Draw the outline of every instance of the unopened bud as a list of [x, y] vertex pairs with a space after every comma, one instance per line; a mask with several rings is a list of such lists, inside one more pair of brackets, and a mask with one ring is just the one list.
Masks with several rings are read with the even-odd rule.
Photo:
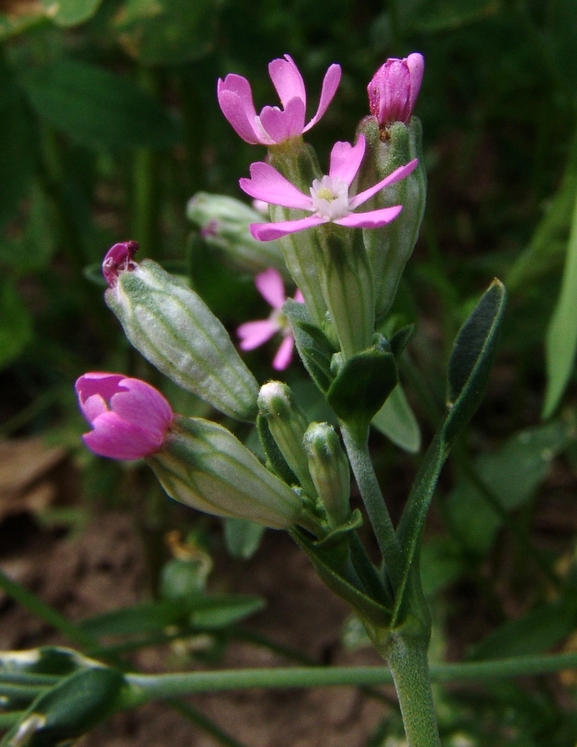
[[276, 529], [288, 529], [300, 520], [303, 511], [302, 502], [295, 492], [263, 466], [254, 455], [228, 430], [213, 422], [198, 418], [177, 417], [174, 422], [161, 450], [150, 456], [147, 460], [167, 493], [176, 500], [204, 512], [220, 516], [241, 518]]
[[258, 404], [260, 412], [265, 418], [272, 436], [286, 462], [299, 481], [301, 485], [309, 495], [314, 496], [315, 492], [308, 468], [308, 459], [303, 446], [303, 438], [309, 424], [307, 417], [296, 401], [288, 385], [281, 382], [272, 381], [262, 386], [258, 398]]
[[214, 195], [200, 191], [189, 200], [186, 211], [189, 219], [199, 227], [202, 236], [207, 244], [215, 249], [236, 269], [253, 274], [257, 274], [268, 268], [273, 267], [288, 277], [286, 267], [280, 246], [277, 241], [263, 242], [257, 241], [251, 234], [248, 227], [250, 223], [266, 222], [266, 218], [256, 210], [234, 198], [222, 195]]
[[303, 442], [309, 461], [309, 470], [317, 492], [326, 510], [329, 526], [333, 528], [345, 523], [350, 517], [350, 470], [349, 463], [338, 436], [333, 427], [326, 423], [312, 423], [307, 430]]
[[381, 128], [398, 121], [408, 124], [420, 89], [424, 70], [424, 57], [419, 53], [412, 53], [405, 59], [390, 58], [380, 67], [369, 84], [368, 89], [369, 102], [371, 114], [375, 116]]
[[241, 420], [253, 421], [257, 413], [258, 384], [240, 357], [224, 327], [198, 295], [184, 283], [168, 273], [152, 260], [145, 260], [139, 264], [132, 262], [130, 266], [112, 275], [112, 284], [105, 294], [105, 301], [118, 318], [129, 341], [146, 359], [185, 390], [191, 391], [228, 416]]

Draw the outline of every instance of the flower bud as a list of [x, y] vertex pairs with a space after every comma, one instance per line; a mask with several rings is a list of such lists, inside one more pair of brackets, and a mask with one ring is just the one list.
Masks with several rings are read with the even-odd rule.
[[252, 453], [225, 428], [213, 422], [198, 418], [185, 418], [177, 415], [161, 450], [150, 456], [147, 461], [168, 494], [174, 499], [199, 510], [216, 515], [244, 519], [273, 528], [286, 529], [294, 525], [301, 517], [303, 510], [301, 499], [288, 486], [264, 467]]
[[377, 120], [381, 128], [398, 121], [408, 124], [420, 89], [424, 70], [424, 60], [422, 54], [414, 53], [403, 59], [390, 58], [380, 67], [373, 77], [368, 87], [369, 104], [371, 113]]
[[143, 381], [118, 374], [92, 372], [81, 376], [77, 381], [75, 386], [81, 410], [93, 430], [82, 437], [88, 448], [98, 455], [121, 460], [135, 460], [152, 454], [162, 446], [173, 417], [172, 409], [164, 396], [153, 387]]
[[376, 194], [368, 204], [371, 209], [379, 209], [401, 204], [404, 208], [396, 219], [378, 230], [363, 229], [363, 239], [372, 271], [375, 297], [375, 312], [377, 319], [383, 317], [389, 310], [394, 300], [400, 278], [417, 240], [425, 209], [427, 177], [422, 154], [422, 127], [418, 118], [412, 117], [408, 125], [397, 121], [382, 131], [375, 117], [369, 116], [361, 121], [357, 132], [364, 134], [367, 142], [367, 150], [359, 175], [358, 189], [362, 190], [391, 173], [401, 165], [417, 157], [418, 165], [407, 177]]
[[[228, 416], [241, 420], [253, 421], [257, 413], [258, 384], [240, 357], [224, 327], [198, 295], [185, 284], [165, 271], [151, 259], [138, 264], [134, 263], [124, 269], [119, 265], [119, 272], [108, 272], [110, 288], [105, 292], [105, 301], [118, 318], [129, 341], [145, 358], [182, 388], [191, 391]], [[107, 264], [111, 250], [105, 259]]]
[[304, 437], [303, 443], [308, 456], [309, 470], [317, 492], [326, 510], [329, 526], [334, 528], [348, 521], [350, 514], [350, 472], [349, 463], [341, 444], [338, 436], [333, 427], [327, 423], [312, 423], [307, 430]]
[[288, 277], [287, 271], [280, 246], [277, 241], [263, 242], [257, 241], [251, 234], [248, 227], [250, 223], [266, 222], [262, 214], [237, 199], [222, 195], [214, 195], [200, 191], [190, 199], [187, 205], [187, 217], [200, 228], [200, 232], [206, 243], [217, 250], [235, 269], [253, 274], [257, 274], [268, 268], [273, 267]]
[[315, 496], [315, 489], [309, 473], [308, 460], [303, 444], [303, 438], [308, 426], [309, 422], [305, 414], [295, 400], [290, 388], [285, 383], [272, 381], [262, 386], [258, 399], [258, 404], [260, 412], [266, 420], [272, 436], [286, 462], [305, 490], [310, 496]]

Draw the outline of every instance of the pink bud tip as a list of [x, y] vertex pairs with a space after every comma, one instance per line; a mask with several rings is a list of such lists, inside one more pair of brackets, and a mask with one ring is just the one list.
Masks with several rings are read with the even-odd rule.
[[76, 382], [75, 387], [82, 413], [92, 427], [92, 431], [83, 435], [83, 440], [89, 449], [98, 455], [121, 460], [135, 460], [149, 455], [161, 448], [173, 418], [173, 412], [168, 402], [161, 393], [147, 383], [135, 378], [128, 378], [121, 374], [90, 372], [80, 377]]
[[119, 273], [126, 271], [132, 271], [137, 267], [134, 257], [139, 248], [139, 244], [135, 241], [128, 241], [115, 244], [109, 250], [105, 256], [102, 266], [102, 272], [110, 288], [115, 287]]
[[380, 128], [397, 121], [408, 123], [410, 119], [420, 88], [424, 71], [424, 57], [419, 53], [413, 53], [404, 59], [390, 58], [383, 64], [375, 74], [368, 87], [369, 104], [371, 113], [377, 118]]

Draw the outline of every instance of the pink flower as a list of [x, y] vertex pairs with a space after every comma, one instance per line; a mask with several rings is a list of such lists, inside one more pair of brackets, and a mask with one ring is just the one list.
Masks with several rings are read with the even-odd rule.
[[[273, 360], [272, 365], [275, 370], [284, 370], [291, 362], [294, 344], [294, 340], [290, 324], [281, 310], [286, 300], [285, 290], [282, 278], [279, 272], [273, 268], [269, 268], [255, 277], [255, 285], [263, 297], [271, 306], [273, 310], [268, 319], [249, 322], [243, 324], [238, 327], [237, 332], [241, 339], [240, 348], [244, 350], [251, 350], [263, 344], [271, 338], [275, 333], [280, 332], [284, 338]], [[302, 294], [297, 290], [294, 300], [300, 303], [304, 302]]]
[[412, 53], [405, 59], [390, 58], [380, 67], [373, 77], [368, 87], [369, 102], [371, 114], [375, 116], [381, 128], [396, 121], [408, 123], [410, 119], [420, 88], [424, 71], [424, 57], [419, 53]]
[[313, 181], [309, 196], [303, 193], [270, 165], [264, 162], [253, 163], [250, 168], [251, 178], [240, 179], [240, 186], [250, 196], [276, 205], [312, 212], [311, 216], [300, 219], [273, 223], [256, 223], [249, 226], [252, 236], [261, 241], [277, 239], [288, 234], [320, 225], [330, 221], [346, 227], [378, 228], [392, 221], [402, 209], [401, 205], [357, 213], [352, 212], [382, 189], [404, 178], [413, 171], [417, 164], [416, 159], [397, 169], [387, 177], [372, 187], [352, 197], [348, 193], [351, 184], [362, 162], [366, 145], [364, 136], [360, 135], [355, 147], [345, 142], [337, 142], [331, 151], [329, 174]]
[[305, 127], [306, 93], [303, 79], [291, 56], [285, 55], [284, 59], [275, 59], [269, 65], [269, 73], [284, 108], [265, 106], [258, 116], [254, 106], [250, 84], [244, 77], [234, 74], [228, 74], [224, 80], [218, 79], [217, 92], [219, 104], [224, 115], [240, 137], [250, 144], [276, 145], [292, 137], [300, 136], [314, 126], [324, 114], [335, 93], [340, 81], [341, 69], [338, 64], [332, 64], [328, 69], [323, 81], [320, 102], [316, 113]]
[[137, 267], [134, 257], [139, 248], [139, 244], [135, 241], [128, 241], [115, 244], [109, 250], [105, 256], [102, 266], [103, 274], [110, 288], [115, 286], [120, 272], [128, 271], [132, 271]]
[[150, 385], [138, 379], [128, 378], [121, 374], [91, 372], [80, 377], [77, 381], [75, 387], [81, 411], [94, 430], [82, 436], [88, 448], [98, 455], [121, 460], [135, 460], [149, 455], [155, 452], [162, 446], [173, 417], [172, 409], [163, 395]]

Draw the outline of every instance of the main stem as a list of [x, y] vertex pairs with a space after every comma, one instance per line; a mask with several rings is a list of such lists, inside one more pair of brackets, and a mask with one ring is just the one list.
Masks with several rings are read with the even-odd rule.
[[427, 655], [428, 644], [424, 639], [392, 634], [385, 652], [386, 659], [392, 674], [399, 701], [408, 747], [441, 747], [430, 682]]

